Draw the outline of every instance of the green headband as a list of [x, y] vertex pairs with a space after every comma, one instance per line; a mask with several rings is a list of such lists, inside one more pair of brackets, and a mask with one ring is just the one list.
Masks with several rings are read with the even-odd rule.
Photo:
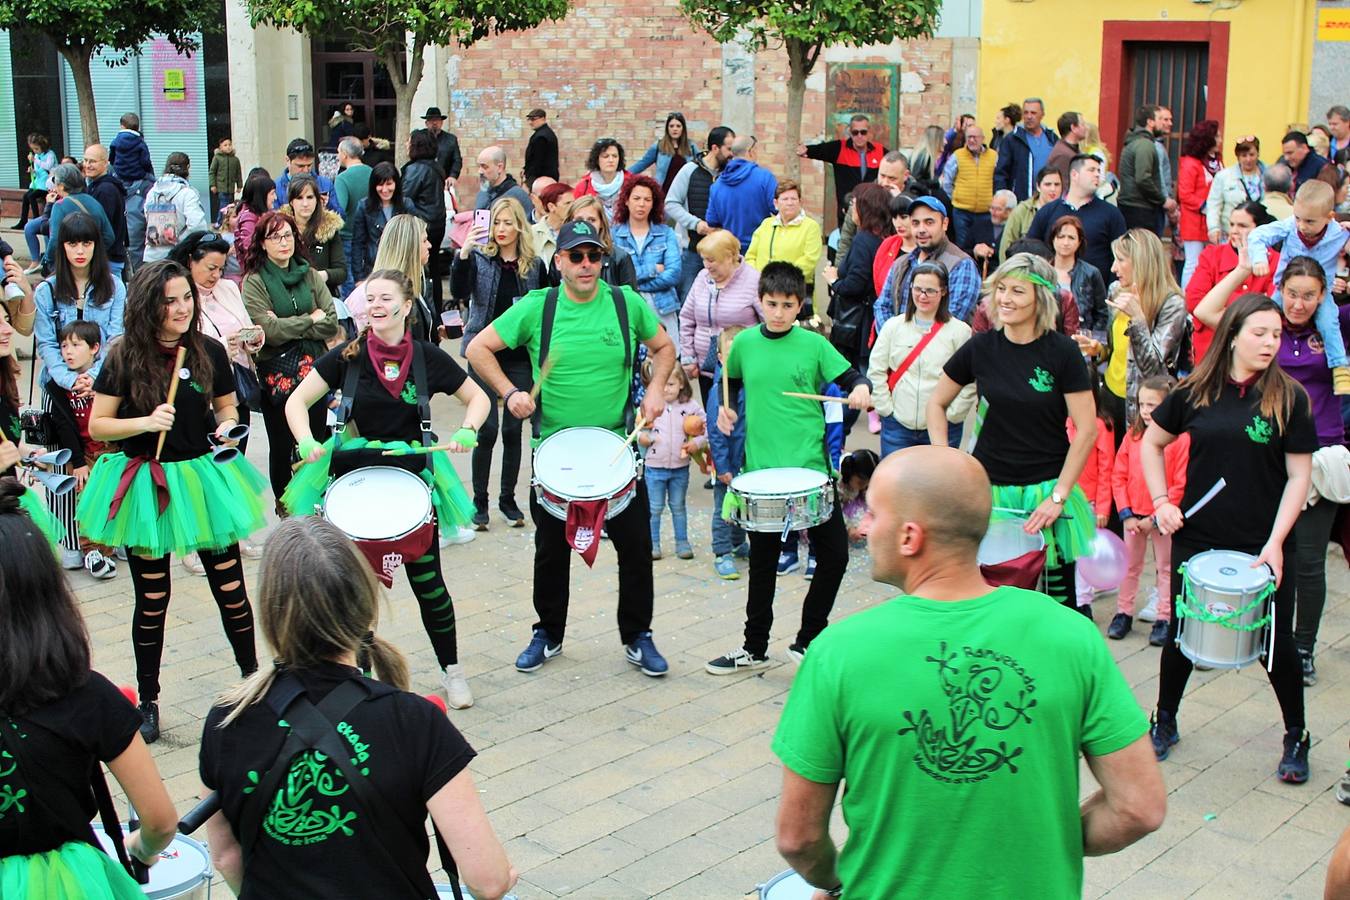
[[1053, 293], [1058, 290], [1057, 286], [1048, 280], [1032, 271], [1028, 270], [1017, 270], [1006, 273], [1004, 277], [1028, 281], [1046, 288]]

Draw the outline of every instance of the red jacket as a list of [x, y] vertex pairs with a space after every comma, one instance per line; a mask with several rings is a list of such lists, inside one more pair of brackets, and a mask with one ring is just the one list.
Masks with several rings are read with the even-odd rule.
[[[579, 198], [583, 196], [598, 194], [592, 183], [592, 174], [588, 172], [575, 183], [573, 190], [574, 197]], [[631, 182], [638, 177], [624, 169], [623, 174], [623, 184], [620, 189], [620, 193]]]
[[891, 235], [883, 240], [878, 250], [873, 262], [874, 292], [879, 297], [889, 272], [902, 249], [902, 240], [900, 235]]
[[[1188, 311], [1193, 312], [1211, 289], [1236, 268], [1238, 260], [1237, 253], [1229, 243], [1218, 244], [1204, 248], [1192, 277], [1185, 290], [1185, 300]], [[1268, 252], [1270, 274], [1263, 277], [1250, 276], [1229, 299], [1228, 304], [1245, 293], [1254, 292], [1269, 296], [1274, 293], [1273, 276], [1278, 267], [1279, 253], [1273, 249]], [[1213, 340], [1213, 330], [1193, 318], [1193, 360], [1197, 365]]]
[[[1093, 449], [1077, 483], [1083, 490], [1097, 515], [1106, 516], [1110, 514], [1112, 500], [1111, 477], [1112, 468], [1115, 457], [1115, 447], [1113, 431], [1109, 423], [1099, 417], [1097, 434]], [[1071, 419], [1067, 421], [1067, 430], [1071, 442], [1076, 435], [1076, 429]]]
[[1204, 208], [1208, 197], [1213, 176], [1202, 161], [1194, 157], [1181, 156], [1177, 181], [1177, 199], [1180, 210], [1180, 236], [1183, 241], [1208, 241], [1208, 232]]
[[[1116, 455], [1112, 477], [1112, 489], [1117, 510], [1129, 509], [1137, 516], [1150, 516], [1156, 511], [1140, 464], [1140, 449], [1143, 437], [1127, 433]], [[1186, 472], [1189, 456], [1190, 434], [1184, 433], [1164, 449], [1164, 458], [1168, 500], [1174, 504], [1179, 504], [1185, 491]]]

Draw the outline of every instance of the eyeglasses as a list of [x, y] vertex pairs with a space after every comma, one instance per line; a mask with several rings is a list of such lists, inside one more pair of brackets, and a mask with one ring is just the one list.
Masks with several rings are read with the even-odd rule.
[[584, 261], [588, 261], [592, 264], [601, 262], [604, 256], [603, 252], [597, 249], [588, 251], [572, 250], [568, 252], [568, 258], [572, 264], [580, 264]]
[[294, 241], [294, 235], [290, 230], [282, 231], [274, 232], [266, 236], [265, 241], [274, 241], [278, 243], [289, 243]]
[[854, 136], [861, 136], [869, 134], [869, 129], [852, 129], [850, 133]]
[[942, 292], [942, 288], [932, 288], [913, 286], [910, 293], [926, 297], [933, 297], [940, 296]]

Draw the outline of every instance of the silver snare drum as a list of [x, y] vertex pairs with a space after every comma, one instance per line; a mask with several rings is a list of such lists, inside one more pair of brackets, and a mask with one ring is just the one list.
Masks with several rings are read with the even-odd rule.
[[760, 900], [811, 900], [817, 890], [793, 870], [789, 869], [775, 876], [767, 882], [758, 886], [758, 893]]
[[624, 445], [624, 438], [607, 429], [596, 427], [575, 427], [559, 430], [541, 442], [535, 453], [532, 479], [540, 505], [555, 518], [566, 521], [568, 504], [572, 502], [608, 499], [606, 520], [623, 512], [635, 497], [640, 471], [639, 464], [633, 451]]
[[741, 474], [732, 479], [728, 490], [737, 498], [734, 504], [732, 522], [748, 532], [787, 532], [816, 526], [829, 519], [834, 509], [834, 495], [828, 475], [812, 469], [789, 467], [763, 469]]
[[[174, 898], [197, 900], [210, 896], [211, 869], [208, 851], [202, 843], [182, 835], [176, 835], [171, 843], [159, 854], [160, 860], [149, 869], [150, 881], [141, 887], [150, 900], [170, 900]], [[101, 824], [92, 825], [96, 836], [110, 857], [116, 859], [113, 844]], [[124, 823], [123, 829], [124, 835], [128, 832]]]
[[1257, 557], [1231, 550], [1210, 550], [1193, 556], [1183, 567], [1183, 593], [1176, 610], [1179, 617], [1177, 643], [1181, 652], [1195, 663], [1215, 668], [1240, 668], [1257, 660], [1269, 642], [1272, 650], [1274, 633], [1273, 575], [1267, 566], [1251, 567]]

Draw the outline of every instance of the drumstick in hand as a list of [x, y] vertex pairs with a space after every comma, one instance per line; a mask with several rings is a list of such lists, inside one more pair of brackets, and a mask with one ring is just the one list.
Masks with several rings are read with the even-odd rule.
[[537, 401], [539, 395], [543, 384], [548, 378], [556, 361], [557, 354], [556, 350], [551, 352], [541, 368], [539, 378], [529, 391], [529, 396], [532, 401]]
[[[177, 353], [166, 400], [167, 405], [173, 405], [181, 378], [179, 376], [180, 372], [184, 365], [187, 350], [186, 346], [179, 346]], [[156, 448], [155, 459], [159, 460], [168, 432], [164, 431], [159, 434]]]
[[807, 393], [803, 393], [787, 391], [783, 391], [781, 395], [789, 397], [812, 400], [822, 402], [849, 403], [849, 398], [845, 396], [838, 396], [840, 397]]
[[623, 444], [616, 452], [609, 462], [611, 466], [620, 458], [625, 450], [630, 447], [647, 423], [642, 412], [639, 412], [636, 418], [634, 430], [628, 435]]
[[729, 355], [730, 340], [726, 336], [726, 331], [721, 331], [718, 336], [719, 350], [722, 357], [722, 392], [721, 401], [722, 405], [730, 404], [729, 393], [729, 375], [726, 366], [727, 359]]

